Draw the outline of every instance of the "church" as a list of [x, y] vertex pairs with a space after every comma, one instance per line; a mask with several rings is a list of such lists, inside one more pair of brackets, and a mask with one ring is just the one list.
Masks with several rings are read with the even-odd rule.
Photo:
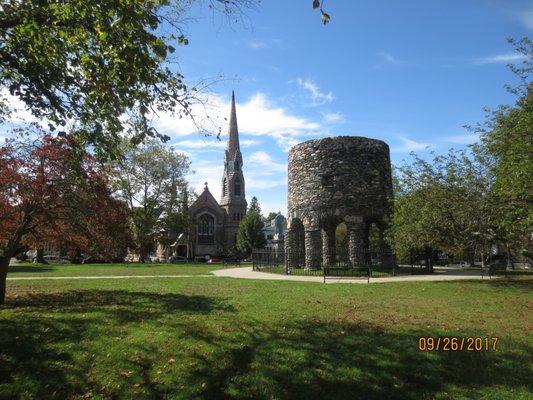
[[235, 248], [238, 225], [246, 214], [247, 204], [245, 197], [245, 182], [242, 168], [243, 162], [239, 144], [239, 137], [234, 93], [232, 93], [231, 107], [227, 146], [224, 157], [224, 170], [221, 182], [221, 198], [219, 203], [210, 192], [206, 182], [204, 189], [197, 199], [189, 208], [189, 214], [193, 222], [189, 238], [194, 257], [204, 256], [217, 257], [229, 256], [235, 252]]

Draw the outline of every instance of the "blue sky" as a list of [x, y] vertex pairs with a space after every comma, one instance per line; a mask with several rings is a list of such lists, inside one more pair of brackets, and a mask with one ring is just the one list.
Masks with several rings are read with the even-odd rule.
[[265, 0], [254, 10], [247, 10], [236, 24], [212, 13], [207, 7], [192, 10], [185, 28], [190, 44], [177, 50], [177, 64], [189, 83], [216, 81], [209, 88], [206, 108], [195, 107], [200, 122], [207, 111], [212, 122], [203, 119], [209, 129], [222, 128], [222, 143], [212, 137], [202, 138], [190, 122], [162, 114], [156, 122], [157, 127], [172, 138], [169, 144], [190, 156], [194, 173], [188, 178], [199, 192], [206, 180], [216, 199], [220, 198], [220, 183], [231, 90], [235, 90], [248, 200], [257, 195], [264, 212], [286, 210], [287, 189], [286, 182], [287, 150], [292, 145], [306, 140], [328, 136], [353, 135], [383, 139], [390, 145], [393, 165], [409, 159], [410, 150], [424, 155], [431, 149], [440, 153], [451, 147], [461, 147], [475, 140], [462, 126], [484, 121], [483, 107], [515, 102], [503, 85], [517, 81], [505, 65], [518, 59], [505, 38], [518, 38], [529, 35], [533, 29], [533, 1], [473, 0], [422, 1], [418, 0], [327, 0], [324, 6], [331, 16], [330, 25], [322, 26], [319, 12], [311, 9], [311, 0]]
[[[505, 64], [518, 61], [506, 38], [519, 38], [530, 34], [533, 27], [533, 1], [391, 1], [327, 1], [325, 7], [332, 17], [330, 25], [322, 26], [319, 13], [312, 10], [310, 0], [288, 1], [265, 1], [255, 10], [248, 10], [239, 23], [233, 24], [204, 10], [195, 10], [186, 31], [191, 44], [179, 50], [179, 66], [190, 83], [219, 76], [225, 78], [211, 86], [209, 113], [221, 126], [225, 135], [231, 89], [235, 90], [248, 199], [257, 196], [264, 211], [285, 211], [287, 194], [286, 177], [287, 149], [295, 143], [324, 136], [357, 135], [385, 140], [390, 146], [393, 165], [409, 159], [409, 151], [425, 154], [431, 149], [438, 152], [465, 145], [475, 140], [462, 126], [484, 121], [483, 106], [493, 107], [515, 101], [503, 86], [516, 80]], [[195, 173], [189, 178], [198, 190], [206, 180], [215, 197], [219, 199], [224, 144], [213, 138], [200, 138], [191, 125], [169, 119], [160, 122], [160, 128], [172, 137], [174, 147], [189, 154]]]

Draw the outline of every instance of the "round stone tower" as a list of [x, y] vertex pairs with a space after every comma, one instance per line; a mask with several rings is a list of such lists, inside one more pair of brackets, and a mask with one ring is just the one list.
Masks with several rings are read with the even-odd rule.
[[305, 254], [305, 264], [307, 268], [317, 268], [321, 261], [326, 265], [335, 262], [335, 228], [344, 221], [347, 229], [349, 262], [354, 265], [366, 265], [370, 263], [369, 242], [369, 226], [375, 223], [380, 233], [381, 263], [386, 264], [393, 262], [392, 254], [383, 239], [383, 234], [390, 216], [390, 202], [392, 198], [392, 177], [388, 144], [380, 140], [350, 136], [342, 136], [307, 141], [294, 146], [289, 150], [288, 177], [288, 229], [286, 239], [287, 261], [291, 266], [300, 254]]

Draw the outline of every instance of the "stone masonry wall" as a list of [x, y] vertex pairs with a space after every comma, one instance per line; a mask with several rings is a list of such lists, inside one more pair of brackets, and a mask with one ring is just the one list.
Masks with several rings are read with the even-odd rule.
[[[292, 147], [289, 153], [288, 180], [288, 219], [289, 235], [291, 231], [291, 221], [297, 219], [302, 222], [306, 233], [306, 267], [312, 268], [320, 257], [316, 256], [314, 247], [319, 247], [321, 251], [326, 251], [329, 246], [329, 254], [323, 258], [324, 262], [335, 259], [331, 248], [332, 238], [327, 239], [327, 235], [334, 235], [334, 228], [341, 222], [345, 222], [350, 233], [350, 260], [355, 263], [365, 263], [363, 245], [368, 242], [368, 237], [362, 237], [368, 230], [369, 224], [374, 223], [384, 229], [390, 214], [390, 201], [392, 197], [392, 180], [389, 147], [385, 142], [379, 140], [352, 136], [342, 136], [308, 141]], [[312, 245], [313, 249], [307, 248]]]

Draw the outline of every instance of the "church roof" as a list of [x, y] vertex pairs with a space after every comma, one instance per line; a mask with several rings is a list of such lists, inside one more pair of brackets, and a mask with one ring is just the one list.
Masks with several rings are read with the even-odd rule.
[[195, 202], [189, 207], [189, 214], [193, 216], [200, 211], [206, 210], [210, 210], [219, 215], [223, 215], [224, 211], [209, 190], [208, 186], [206, 181], [203, 192], [199, 195]]

